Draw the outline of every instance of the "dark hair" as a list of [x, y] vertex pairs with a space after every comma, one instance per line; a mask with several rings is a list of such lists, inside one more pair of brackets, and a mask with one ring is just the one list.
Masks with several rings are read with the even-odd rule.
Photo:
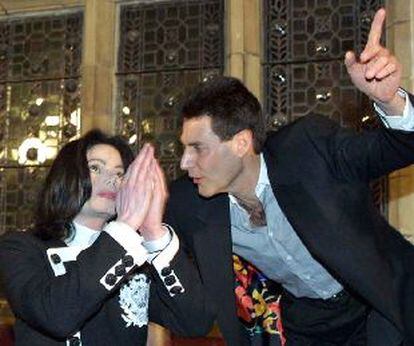
[[212, 129], [217, 136], [222, 140], [229, 140], [236, 134], [244, 129], [248, 129], [252, 131], [254, 149], [256, 153], [260, 153], [266, 137], [265, 126], [260, 104], [256, 97], [244, 86], [240, 80], [230, 77], [219, 76], [200, 84], [188, 98], [184, 103], [182, 107], [182, 115], [184, 119], [188, 119], [203, 116], [209, 116], [212, 120]]
[[44, 240], [55, 239], [63, 239], [72, 235], [73, 229], [72, 221], [82, 208], [85, 202], [90, 198], [91, 192], [91, 184], [89, 171], [86, 156], [88, 150], [98, 144], [105, 144], [113, 146], [120, 154], [125, 171], [133, 159], [133, 153], [126, 143], [118, 136], [109, 136], [98, 130], [92, 130], [80, 138], [68, 143], [60, 150], [49, 171], [40, 193], [32, 231], [35, 235]]

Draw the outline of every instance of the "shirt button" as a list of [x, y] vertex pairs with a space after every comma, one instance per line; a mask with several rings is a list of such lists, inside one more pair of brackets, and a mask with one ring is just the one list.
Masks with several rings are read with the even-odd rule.
[[69, 345], [72, 346], [79, 346], [81, 343], [79, 338], [77, 337], [71, 337], [69, 340]]
[[164, 267], [161, 271], [161, 275], [163, 276], [167, 276], [171, 274], [172, 273], [172, 269], [169, 267]]
[[116, 276], [113, 274], [110, 273], [106, 275], [105, 279], [105, 283], [109, 285], [110, 286], [116, 285], [115, 284], [117, 280]]
[[170, 289], [170, 293], [174, 294], [178, 294], [182, 292], [183, 290], [183, 288], [179, 286], [175, 286]]
[[167, 286], [171, 286], [172, 285], [176, 282], [176, 278], [172, 275], [166, 277], [165, 276], [164, 281]]
[[59, 255], [57, 254], [52, 254], [50, 257], [53, 263], [55, 264], [59, 264], [61, 261], [61, 259]]
[[126, 267], [131, 267], [134, 263], [133, 257], [130, 255], [125, 255], [122, 260], [122, 262], [125, 266]]
[[122, 264], [115, 266], [115, 275], [118, 276], [122, 276], [126, 274], [126, 269], [124, 265]]
[[287, 261], [291, 261], [292, 260], [292, 256], [288, 255], [286, 258]]

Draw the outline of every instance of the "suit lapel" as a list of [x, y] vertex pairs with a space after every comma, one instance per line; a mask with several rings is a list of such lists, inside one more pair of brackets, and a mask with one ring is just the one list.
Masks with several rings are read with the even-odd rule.
[[[354, 260], [350, 256], [353, 249], [349, 249], [357, 239], [352, 239], [355, 230], [348, 229], [348, 225], [337, 221], [341, 218], [336, 215], [335, 218], [326, 214], [326, 212], [320, 207], [321, 201], [315, 199], [311, 193], [309, 193], [302, 183], [291, 174], [282, 170], [285, 167], [277, 166], [275, 158], [271, 156], [267, 156], [268, 173], [273, 192], [284, 214], [293, 228], [312, 256], [329, 270], [337, 277], [346, 278], [347, 283], [355, 277], [352, 266], [348, 264]], [[351, 286], [358, 286], [358, 282], [352, 282]]]
[[[228, 271], [232, 272], [231, 256], [232, 252], [230, 225], [229, 205], [227, 195], [221, 195], [206, 202], [198, 211], [197, 217], [201, 223], [201, 227], [194, 233], [196, 253], [200, 254], [198, 261], [202, 264], [200, 269], [206, 273], [214, 273], [218, 275], [208, 284], [217, 284], [217, 282], [229, 283], [232, 282], [232, 278], [229, 278]], [[205, 275], [205, 279], [208, 280], [209, 276]]]
[[[299, 237], [315, 259], [321, 263], [334, 277], [369, 301], [376, 307], [380, 307], [384, 314], [391, 316], [391, 320], [397, 321], [395, 310], [391, 277], [377, 248], [374, 235], [370, 233], [364, 236], [353, 220], [339, 215], [341, 214], [330, 215], [320, 206], [327, 201], [316, 200], [317, 196], [311, 194], [294, 174], [282, 170], [283, 167], [277, 166], [275, 156], [265, 155], [268, 168], [269, 179], [275, 196], [283, 212]], [[381, 290], [376, 289], [381, 286]]]
[[[239, 325], [236, 312], [234, 289], [234, 277], [232, 255], [232, 245], [230, 227], [229, 199], [226, 193], [209, 200], [198, 209], [197, 217], [200, 223], [201, 227], [194, 232], [194, 245], [201, 274], [203, 280], [208, 289], [213, 301], [217, 303], [216, 310], [221, 312], [217, 314], [223, 333], [233, 334], [231, 326]], [[232, 318], [233, 322], [228, 321]]]
[[265, 152], [265, 159], [268, 169], [268, 174], [274, 195], [284, 214], [301, 240], [312, 254], [321, 260], [327, 258], [336, 257], [336, 250], [331, 246], [337, 242], [337, 231], [338, 225], [333, 225], [331, 220], [325, 216], [318, 203], [306, 189], [301, 182], [299, 177], [297, 177], [286, 169], [286, 165], [277, 166], [278, 161], [277, 156], [272, 156], [269, 152]]
[[334, 231], [340, 226], [334, 226], [329, 219], [325, 217], [323, 212], [318, 206], [318, 204], [306, 190], [301, 183], [286, 185], [272, 185], [275, 196], [283, 212], [297, 234], [310, 252], [320, 260], [324, 261], [328, 259], [327, 263], [332, 263], [331, 260], [337, 257], [337, 249], [331, 245], [338, 241], [338, 233]]

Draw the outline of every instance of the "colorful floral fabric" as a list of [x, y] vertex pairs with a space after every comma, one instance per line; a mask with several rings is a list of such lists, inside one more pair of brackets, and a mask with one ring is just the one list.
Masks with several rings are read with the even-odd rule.
[[237, 255], [233, 254], [233, 262], [236, 282], [235, 286], [235, 290], [237, 306], [237, 313], [239, 318], [251, 335], [265, 333], [276, 334], [280, 335], [282, 344], [286, 344], [282, 332], [282, 325], [280, 317], [280, 308], [279, 306], [280, 292], [279, 286], [266, 277], [256, 268], [253, 265]]

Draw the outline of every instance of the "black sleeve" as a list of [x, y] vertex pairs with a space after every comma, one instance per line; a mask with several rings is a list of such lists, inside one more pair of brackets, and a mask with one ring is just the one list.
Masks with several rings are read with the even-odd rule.
[[414, 132], [388, 129], [382, 127], [377, 129], [358, 133], [352, 130], [342, 128], [335, 122], [323, 116], [311, 116], [310, 121], [306, 121], [303, 129], [308, 140], [306, 143], [311, 144], [312, 150], [304, 147], [304, 151], [317, 152], [325, 161], [333, 173], [337, 178], [349, 181], [355, 181], [355, 180], [367, 182], [380, 177], [398, 169], [408, 166], [414, 162]]
[[13, 232], [2, 236], [0, 243], [0, 272], [5, 288], [6, 296], [15, 315], [32, 326], [57, 338], [65, 338], [79, 330], [88, 318], [98, 310], [108, 295], [119, 286], [119, 282], [110, 291], [99, 282], [106, 274], [125, 254], [125, 250], [106, 233], [102, 232], [93, 245], [79, 254], [76, 261], [68, 262], [66, 274], [55, 277], [49, 264], [43, 243], [33, 236], [20, 232]]
[[[190, 247], [186, 238], [183, 233], [183, 228], [188, 227], [177, 220], [175, 216], [174, 207], [180, 194], [171, 189], [170, 197], [167, 203], [164, 221], [173, 228], [179, 239], [179, 250], [170, 264], [185, 289], [184, 293], [171, 297], [163, 282], [164, 277], [157, 273], [155, 269], [152, 271], [154, 283], [150, 303], [150, 318], [155, 322], [171, 329], [175, 334], [187, 336], [195, 336], [207, 334], [212, 327], [215, 319], [215, 310], [200, 276], [199, 270]], [[188, 214], [184, 221], [191, 223], [191, 216]]]
[[204, 291], [202, 283], [195, 265], [189, 257], [181, 248], [170, 265], [179, 279], [185, 291], [183, 293], [171, 296], [165, 286], [163, 280], [153, 267], [151, 271], [152, 277], [151, 292], [151, 296], [149, 304], [150, 310], [150, 320], [168, 328], [174, 333], [178, 335], [189, 336], [202, 336], [207, 334], [212, 327], [214, 318], [211, 304], [209, 304]]

